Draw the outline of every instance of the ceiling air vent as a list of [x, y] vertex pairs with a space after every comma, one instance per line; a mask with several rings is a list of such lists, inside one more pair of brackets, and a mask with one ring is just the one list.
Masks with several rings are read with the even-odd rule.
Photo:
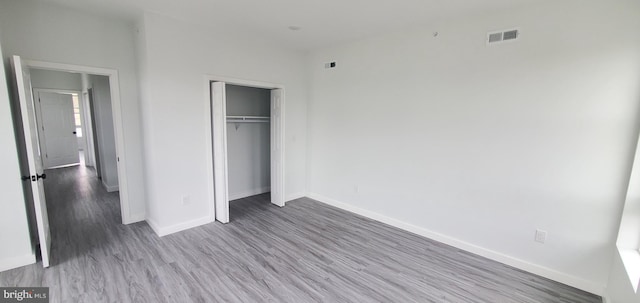
[[502, 41], [503, 37], [503, 33], [501, 32], [502, 33], [497, 33], [489, 34], [489, 37], [488, 42], [491, 43], [498, 42]]
[[519, 37], [519, 33], [520, 34], [518, 29], [512, 29], [512, 30], [493, 32], [488, 33], [487, 38], [487, 44], [492, 44], [515, 40]]

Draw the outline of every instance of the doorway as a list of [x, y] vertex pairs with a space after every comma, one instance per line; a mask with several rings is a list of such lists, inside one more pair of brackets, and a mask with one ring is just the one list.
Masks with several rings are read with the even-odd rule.
[[[85, 166], [93, 170], [105, 189], [109, 192], [119, 191], [119, 184], [117, 169], [117, 160], [115, 144], [114, 129], [109, 79], [105, 76], [73, 73], [57, 71], [47, 71], [31, 68], [30, 72], [34, 99], [39, 143], [44, 169], [49, 170], [72, 166]], [[41, 88], [53, 85], [69, 89], [51, 88]], [[80, 99], [84, 94], [87, 99]], [[72, 89], [81, 89], [77, 91]]]
[[[120, 202], [120, 215], [123, 224], [130, 223], [127, 178], [125, 161], [122, 119], [120, 109], [120, 100], [118, 74], [116, 70], [38, 61], [24, 60], [18, 56], [12, 56], [12, 63], [15, 79], [15, 87], [21, 121], [21, 132], [26, 158], [22, 166], [25, 189], [28, 204], [33, 206], [33, 213], [36, 221], [37, 237], [44, 267], [49, 267], [51, 241], [46, 200], [43, 180], [47, 178], [44, 169], [60, 166], [76, 165], [80, 164], [78, 131], [82, 132], [85, 139], [88, 134], [85, 121], [90, 121], [83, 109], [89, 109], [88, 105], [81, 105], [87, 98], [81, 98], [81, 92], [33, 90], [31, 70], [40, 70], [92, 75], [96, 77], [95, 83], [102, 80], [102, 92], [108, 96], [110, 103], [105, 109], [113, 115], [105, 121], [104, 131], [111, 132], [113, 139], [113, 166], [113, 175], [117, 176], [117, 183], [112, 191], [119, 191], [118, 195]], [[54, 113], [42, 115], [43, 109], [40, 101], [41, 97], [46, 99], [44, 107]], [[45, 160], [49, 152], [55, 150], [57, 156], [54, 161]], [[60, 139], [67, 146], [56, 145], [56, 139]], [[97, 160], [94, 155], [88, 155], [89, 161]], [[83, 138], [84, 147], [92, 145]], [[77, 99], [78, 106], [74, 106], [74, 94]], [[54, 131], [47, 132], [47, 127], [53, 127]], [[80, 116], [78, 124], [75, 120], [76, 114]], [[75, 148], [76, 156], [70, 154]], [[96, 92], [96, 85], [92, 88]], [[102, 173], [103, 180], [106, 173]], [[108, 158], [104, 156], [99, 159]]]
[[80, 92], [68, 90], [38, 88], [34, 77], [38, 70], [29, 70], [32, 74], [32, 82], [39, 142], [41, 153], [45, 156], [42, 158], [44, 169], [50, 169], [68, 166], [79, 165], [83, 165], [85, 145], [82, 139], [83, 134], [82, 130], [83, 120], [80, 114], [80, 102], [79, 100]]
[[[269, 154], [268, 158], [270, 202], [281, 207], [285, 206], [284, 193], [284, 103], [285, 90], [283, 86], [277, 84], [219, 77], [205, 76], [206, 97], [206, 119], [211, 122], [211, 127], [208, 131], [207, 138], [211, 140], [207, 146], [212, 149], [207, 151], [208, 159], [211, 211], [216, 220], [223, 223], [229, 223], [229, 176], [228, 125], [236, 126], [240, 123], [266, 123], [268, 119], [269, 131]], [[268, 90], [268, 117], [247, 115], [227, 115], [227, 84], [242, 87]], [[264, 191], [268, 187], [264, 186], [256, 191]]]

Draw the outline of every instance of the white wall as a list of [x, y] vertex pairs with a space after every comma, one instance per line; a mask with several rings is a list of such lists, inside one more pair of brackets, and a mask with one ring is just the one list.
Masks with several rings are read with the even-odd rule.
[[119, 189], [117, 165], [117, 159], [115, 141], [115, 136], [111, 98], [110, 89], [109, 77], [105, 76], [91, 75], [89, 77], [90, 86], [93, 90], [93, 95], [95, 123], [97, 138], [102, 183], [107, 190], [111, 192]]
[[127, 167], [130, 208], [130, 215], [136, 220], [144, 220], [145, 202], [142, 156], [142, 140], [136, 70], [133, 25], [121, 20], [107, 18], [63, 7], [27, 0], [20, 1], [0, 1], [0, 27], [3, 31], [2, 42], [6, 59], [11, 55], [19, 55], [27, 59], [117, 69], [119, 74], [125, 144], [124, 148], [127, 159]]
[[2, 243], [0, 251], [0, 271], [6, 270], [35, 262], [35, 256], [32, 249], [29, 227], [22, 187], [18, 156], [9, 97], [4, 70], [4, 62], [0, 62], [0, 147], [0, 192], [2, 192], [2, 203], [0, 203], [0, 243]]
[[[208, 201], [206, 130], [211, 126], [206, 123], [205, 99], [208, 95], [204, 86], [204, 75], [208, 74], [243, 79], [283, 84], [286, 90], [286, 139], [285, 143], [286, 161], [285, 197], [305, 192], [306, 101], [307, 97], [305, 56], [297, 52], [289, 51], [262, 37], [245, 35], [241, 33], [230, 34], [224, 29], [209, 28], [190, 24], [153, 14], [146, 14], [139, 25], [138, 50], [139, 68], [142, 76], [142, 100], [146, 175], [148, 198], [148, 220], [154, 227], [175, 230], [207, 221], [210, 217], [204, 215], [209, 213], [212, 206]], [[190, 204], [182, 205], [182, 196], [189, 196]]]
[[637, 188], [640, 183], [640, 140], [637, 146], [630, 177], [616, 244], [616, 248], [614, 253], [606, 291], [607, 303], [625, 303], [640, 302], [640, 292], [635, 291], [638, 286], [639, 280], [638, 273], [640, 269], [640, 251], [640, 190]]
[[616, 252], [613, 257], [613, 262], [610, 273], [606, 291], [607, 303], [635, 303], [640, 302], [640, 292], [635, 292], [625, 269], [620, 255]]
[[[601, 295], [607, 281], [619, 216], [628, 180], [640, 119], [640, 2], [624, 0], [604, 3], [569, 1], [542, 4], [481, 16], [462, 18], [393, 35], [386, 35], [312, 53], [309, 69], [312, 74], [308, 115], [308, 185], [311, 196], [351, 209], [381, 215], [444, 241]], [[521, 37], [518, 42], [486, 47], [486, 32], [515, 27], [521, 28]], [[534, 231], [538, 228], [549, 232], [545, 245], [534, 242]], [[324, 62], [337, 61], [336, 69], [324, 69]]]
[[[234, 200], [270, 191], [270, 123], [227, 123], [228, 180], [229, 200]], [[227, 116], [270, 116], [270, 90], [232, 85], [226, 85], [226, 101]]]
[[54, 89], [80, 91], [82, 90], [81, 75], [78, 73], [73, 73], [56, 71], [36, 69], [30, 69], [32, 85], [33, 88]]

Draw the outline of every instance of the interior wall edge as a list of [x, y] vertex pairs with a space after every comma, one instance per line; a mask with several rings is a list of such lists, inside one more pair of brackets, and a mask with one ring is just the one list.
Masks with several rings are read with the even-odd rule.
[[114, 192], [119, 191], [119, 185], [109, 185], [103, 181], [102, 183], [104, 188], [107, 192]]
[[125, 224], [125, 225], [134, 223], [141, 222], [146, 220], [146, 213], [142, 212], [143, 213], [130, 214], [129, 219], [129, 220], [122, 223]]

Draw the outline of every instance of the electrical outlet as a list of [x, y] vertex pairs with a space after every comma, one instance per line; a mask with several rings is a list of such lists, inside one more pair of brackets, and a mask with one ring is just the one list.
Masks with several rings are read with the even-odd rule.
[[185, 206], [190, 204], [190, 199], [189, 195], [183, 195], [181, 201], [182, 201], [182, 205]]
[[539, 229], [537, 229], [535, 235], [535, 241], [543, 244], [546, 242], [547, 234], [547, 232]]

